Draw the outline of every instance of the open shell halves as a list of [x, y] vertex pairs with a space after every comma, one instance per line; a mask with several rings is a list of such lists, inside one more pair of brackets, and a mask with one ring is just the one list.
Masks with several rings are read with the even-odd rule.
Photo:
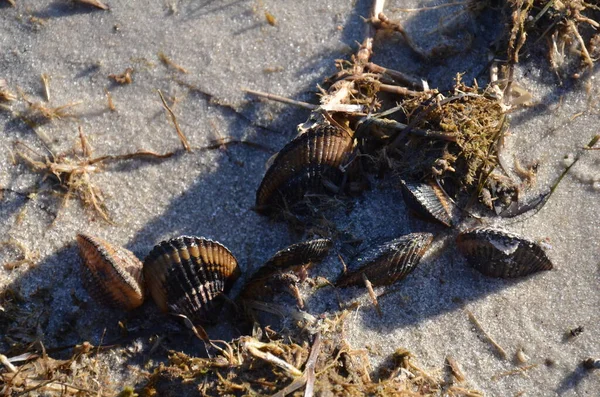
[[130, 251], [122, 247], [110, 243], [103, 239], [83, 234], [77, 234], [77, 241], [82, 262], [81, 266], [83, 283], [90, 295], [101, 302], [128, 311], [138, 307], [144, 302], [144, 285], [141, 261]]

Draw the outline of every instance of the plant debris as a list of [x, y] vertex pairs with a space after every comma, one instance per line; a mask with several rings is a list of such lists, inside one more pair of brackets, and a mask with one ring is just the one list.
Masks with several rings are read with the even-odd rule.
[[181, 352], [170, 351], [168, 363], [160, 365], [149, 377], [145, 385], [137, 392], [142, 396], [170, 395], [202, 392], [206, 395], [240, 395], [253, 394], [278, 396], [297, 395], [305, 388], [304, 395], [320, 395], [325, 392], [338, 396], [384, 395], [413, 396], [440, 395], [445, 383], [437, 376], [427, 372], [415, 365], [409, 352], [400, 348], [376, 374], [371, 373], [371, 365], [365, 351], [354, 350], [344, 338], [344, 320], [349, 312], [344, 312], [338, 316], [324, 319], [310, 327], [315, 328], [313, 336], [303, 333], [288, 335], [269, 334], [269, 339], [264, 341], [257, 337], [245, 336], [230, 342], [214, 341], [213, 346], [217, 353], [213, 358], [193, 357]]
[[49, 85], [50, 77], [48, 74], [44, 73], [42, 73], [41, 76], [41, 80], [44, 87], [44, 92], [46, 97], [46, 101], [49, 102], [50, 102], [50, 90]]
[[0, 102], [7, 102], [14, 101], [18, 98], [17, 97], [13, 92], [11, 92], [5, 79], [0, 78]]
[[191, 152], [191, 148], [188, 141], [186, 137], [183, 133], [180, 128], [176, 117], [174, 113], [167, 103], [161, 91], [157, 90], [159, 95], [162, 103], [165, 109], [168, 113], [175, 127], [176, 131], [184, 149], [188, 152]]
[[277, 25], [277, 21], [274, 15], [267, 11], [265, 11], [265, 18], [268, 24], [272, 26], [276, 26]]
[[28, 265], [34, 266], [37, 259], [38, 259], [39, 255], [38, 253], [33, 253], [21, 242], [11, 237], [8, 240], [0, 242], [0, 249], [13, 251], [17, 252], [18, 259], [11, 260], [2, 264], [5, 270], [12, 270], [25, 264], [30, 264]]
[[134, 72], [133, 68], [128, 67], [123, 73], [117, 75], [115, 74], [110, 74], [108, 77], [112, 79], [118, 84], [125, 85], [133, 83], [132, 74]]
[[92, 181], [92, 175], [102, 171], [102, 163], [129, 160], [135, 158], [157, 158], [162, 159], [170, 157], [175, 153], [158, 154], [154, 152], [143, 150], [128, 154], [120, 155], [108, 155], [97, 157], [92, 157], [93, 150], [81, 128], [79, 132], [80, 151], [55, 155], [49, 150], [49, 155], [45, 156], [39, 154], [21, 142], [15, 143], [15, 155], [34, 171], [43, 173], [47, 176], [52, 176], [58, 183], [58, 187], [63, 194], [61, 209], [67, 206], [73, 196], [77, 197], [85, 207], [90, 208], [108, 223], [112, 223], [107, 210], [103, 193]]
[[158, 56], [160, 60], [164, 65], [177, 71], [181, 73], [188, 74], [189, 72], [188, 70], [179, 65], [173, 61], [162, 52], [158, 52]]

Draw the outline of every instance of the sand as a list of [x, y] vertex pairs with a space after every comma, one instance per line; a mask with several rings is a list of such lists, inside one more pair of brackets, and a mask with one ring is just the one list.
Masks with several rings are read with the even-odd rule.
[[[54, 120], [32, 130], [15, 115], [27, 108], [23, 99], [9, 105], [13, 112], [0, 109], [0, 188], [0, 240], [18, 240], [32, 252], [33, 261], [12, 269], [0, 268], [0, 290], [19, 289], [25, 300], [23, 310], [41, 314], [38, 332], [47, 348], [87, 341], [97, 344], [104, 333], [117, 336], [119, 320], [144, 325], [167, 322], [150, 302], [131, 316], [96, 305], [81, 285], [75, 234], [88, 233], [127, 247], [143, 258], [159, 240], [185, 234], [206, 236], [224, 243], [238, 258], [245, 273], [257, 267], [277, 250], [305, 237], [251, 210], [268, 159], [296, 134], [295, 126], [308, 117], [308, 110], [258, 100], [241, 92], [242, 88], [257, 89], [316, 104], [316, 85], [335, 71], [334, 59], [349, 59], [360, 41], [370, 2], [183, 1], [107, 1], [110, 11], [75, 5], [67, 1], [17, 0], [14, 8], [0, 1], [0, 75], [16, 93], [18, 87], [29, 101], [55, 107], [79, 101], [70, 111], [77, 117]], [[458, 360], [472, 387], [491, 395], [594, 396], [600, 389], [600, 372], [587, 372], [579, 365], [586, 357], [600, 357], [600, 272], [599, 247], [600, 151], [586, 151], [537, 215], [503, 221], [493, 218], [487, 221], [546, 244], [555, 270], [514, 281], [489, 279], [470, 268], [454, 246], [455, 230], [447, 231], [409, 216], [393, 179], [373, 180], [373, 189], [352, 200], [352, 211], [335, 214], [335, 223], [367, 244], [377, 238], [421, 231], [436, 232], [436, 242], [416, 271], [397, 287], [377, 289], [384, 314], [380, 319], [361, 288], [340, 291], [343, 299], [358, 299], [363, 303], [348, 320], [348, 337], [355, 349], [368, 348], [375, 366], [398, 347], [408, 348], [424, 368], [442, 368], [448, 354]], [[539, 161], [538, 179], [530, 195], [546, 190], [581, 149], [599, 130], [597, 69], [579, 81], [568, 75], [557, 77], [543, 57], [544, 47], [517, 65], [515, 81], [533, 95], [533, 105], [514, 111], [502, 156], [504, 163]], [[432, 48], [442, 40], [452, 43], [454, 52], [429, 64], [418, 60], [398, 35], [384, 35], [376, 42], [373, 62], [424, 77], [433, 88], [449, 89], [457, 72], [464, 73], [463, 81], [487, 83], [486, 67], [494, 41], [503, 25], [494, 12], [489, 10], [476, 18], [458, 6], [423, 12], [403, 12], [397, 7], [420, 7], [426, 3], [391, 1], [385, 7], [389, 18], [402, 21], [409, 34], [423, 48]], [[95, 156], [149, 150], [160, 153], [179, 151], [165, 160], [134, 160], [105, 166], [91, 177], [94, 184], [102, 190], [112, 225], [74, 199], [61, 209], [61, 197], [52, 192], [53, 183], [21, 162], [12, 163], [17, 141], [38, 152], [31, 157], [47, 156], [42, 139], [57, 156], [78, 146], [78, 127], [86, 134]], [[114, 383], [131, 384], [137, 380], [121, 355], [105, 353]], [[335, 313], [338, 305], [330, 291], [320, 290], [306, 301], [309, 313]], [[184, 153], [156, 90], [165, 94], [194, 152]], [[519, 367], [513, 358], [521, 348], [535, 367], [520, 375], [491, 378]], [[469, 319], [470, 311], [508, 355], [502, 360]], [[220, 138], [250, 141], [262, 146], [231, 145], [224, 149], [202, 149]], [[342, 271], [338, 260], [331, 256], [317, 271], [334, 278]], [[132, 84], [118, 85], [107, 76], [119, 73], [133, 67]], [[461, 35], [444, 36], [439, 23], [459, 23]], [[19, 259], [17, 251], [1, 249], [0, 264]], [[158, 53], [163, 53], [188, 73], [162, 63]], [[585, 332], [574, 338], [565, 338], [566, 331], [583, 325]], [[48, 104], [40, 75], [50, 75]], [[105, 90], [110, 92], [116, 111], [109, 111]], [[131, 344], [148, 350], [147, 337]], [[276, 19], [275, 27], [266, 22], [266, 10]]]

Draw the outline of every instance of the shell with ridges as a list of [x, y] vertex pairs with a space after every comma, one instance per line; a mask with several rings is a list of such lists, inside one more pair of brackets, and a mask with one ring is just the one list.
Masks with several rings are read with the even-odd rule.
[[112, 306], [125, 310], [131, 310], [140, 306], [144, 300], [144, 285], [142, 267], [142, 262], [130, 251], [122, 247], [111, 244], [103, 239], [83, 234], [77, 234], [77, 241], [82, 262], [82, 275], [84, 286], [95, 299]]
[[256, 207], [258, 211], [267, 212], [274, 207], [292, 205], [303, 199], [306, 193], [321, 194], [328, 194], [331, 190], [327, 185], [339, 185], [343, 179], [345, 173], [340, 169], [350, 157], [354, 146], [354, 141], [348, 132], [336, 127], [328, 125], [321, 125], [307, 131], [290, 142], [280, 151], [266, 172], [256, 195]]
[[433, 239], [432, 233], [412, 233], [390, 241], [367, 251], [365, 254], [360, 256], [355, 262], [362, 265], [358, 270], [352, 271], [341, 276], [336, 282], [336, 286], [341, 287], [352, 285], [360, 285], [364, 284], [362, 276], [364, 274], [374, 286], [389, 285], [405, 277], [414, 270], [427, 250]]
[[333, 244], [330, 239], [320, 238], [306, 241], [291, 245], [279, 251], [262, 266], [258, 269], [246, 283], [243, 290], [240, 295], [243, 297], [262, 297], [268, 294], [272, 291], [274, 286], [268, 280], [279, 273], [287, 271], [293, 271], [297, 267], [322, 261], [329, 251]]
[[503, 278], [511, 278], [525, 276], [535, 272], [552, 269], [553, 265], [541, 247], [536, 243], [515, 234], [492, 228], [475, 228], [460, 233], [457, 238], [457, 244], [459, 249], [467, 259], [468, 263], [477, 270], [488, 276]]
[[424, 182], [409, 182], [401, 179], [402, 195], [407, 206], [416, 214], [427, 220], [441, 223], [448, 227], [452, 227], [451, 209], [449, 201], [445, 194], [435, 181], [431, 180]]
[[200, 237], [186, 236], [181, 236], [176, 238], [157, 244], [144, 260], [144, 273], [149, 290], [154, 300], [161, 310], [165, 312], [169, 311], [187, 316], [191, 321], [200, 323], [211, 322], [210, 315], [219, 309], [222, 295], [227, 293], [240, 274], [237, 260], [229, 250], [220, 243]]

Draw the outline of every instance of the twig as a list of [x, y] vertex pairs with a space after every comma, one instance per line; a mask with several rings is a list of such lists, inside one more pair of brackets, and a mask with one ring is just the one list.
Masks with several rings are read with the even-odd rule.
[[337, 255], [342, 265], [343, 269], [343, 274], [347, 272], [347, 266], [344, 260], [341, 255], [341, 254], [338, 253]]
[[508, 371], [492, 376], [491, 380], [493, 381], [497, 381], [499, 379], [503, 377], [510, 376], [517, 374], [523, 373], [538, 366], [538, 364], [534, 364], [527, 366]]
[[181, 73], [188, 74], [189, 72], [188, 70], [179, 65], [173, 61], [162, 52], [158, 52], [158, 56], [161, 62], [166, 66], [174, 69]]
[[116, 112], [116, 108], [113, 101], [111, 93], [109, 92], [107, 88], [104, 88], [104, 91], [107, 97], [107, 101], [109, 110], [114, 112], [115, 110]]
[[567, 166], [552, 185], [549, 191], [543, 194], [533, 201], [530, 205], [526, 205], [523, 211], [519, 210], [516, 215], [532, 209], [536, 209], [529, 217], [536, 215], [547, 203], [552, 195], [558, 187], [564, 177], [568, 174], [570, 170], [580, 159], [585, 150], [598, 149], [593, 147], [600, 139], [600, 135], [595, 135], [587, 145], [577, 154], [572, 163]]
[[385, 92], [391, 93], [396, 95], [405, 96], [421, 97], [426, 91], [415, 91], [407, 89], [408, 88], [393, 85], [383, 84], [379, 84], [379, 90]]
[[97, 163], [114, 161], [127, 160], [140, 157], [148, 157], [162, 159], [168, 158], [173, 156], [176, 152], [170, 152], [163, 154], [157, 153], [150, 151], [144, 150], [140, 150], [134, 153], [119, 155], [107, 155], [99, 157], [89, 160], [88, 164], [92, 165]]
[[590, 69], [591, 68], [593, 67], [593, 62], [587, 49], [585, 43], [572, 19], [568, 19], [568, 24], [580, 45], [584, 60], [584, 61]]
[[1, 354], [0, 355], [0, 363], [1, 363], [5, 366], [8, 371], [12, 373], [17, 372], [17, 368], [11, 363], [5, 355]]
[[505, 350], [488, 334], [474, 315], [470, 310], [466, 310], [470, 321], [473, 323], [486, 338], [491, 345], [497, 350], [502, 359], [507, 359], [508, 356]]
[[419, 8], [395, 8], [393, 9], [399, 11], [404, 12], [418, 12], [439, 9], [439, 8], [448, 7], [469, 4], [473, 0], [466, 0], [464, 1], [452, 2], [450, 3], [442, 4], [434, 6], [426, 6]]
[[316, 362], [319, 354], [321, 343], [321, 334], [319, 331], [315, 336], [315, 337], [311, 351], [308, 359], [306, 365], [304, 373], [306, 377], [306, 387], [304, 397], [312, 397], [314, 394], [315, 370]]
[[453, 396], [458, 395], [466, 397], [484, 397], [484, 394], [481, 392], [476, 390], [472, 390], [457, 386], [453, 385], [452, 385], [447, 390], [450, 396]]
[[50, 102], [50, 98], [49, 79], [50, 79], [48, 75], [46, 73], [42, 73], [41, 76], [41, 80], [43, 84], [47, 102]]
[[453, 357], [447, 355], [446, 360], [449, 368], [456, 381], [460, 383], [464, 382], [466, 378], [464, 374], [460, 368], [457, 362]]
[[270, 100], [279, 102], [284, 103], [295, 106], [311, 110], [318, 110], [319, 106], [300, 101], [298, 101], [288, 98], [274, 94], [267, 93], [244, 88], [242, 88], [242, 91], [252, 95], [256, 96]]
[[396, 22], [392, 22], [387, 18], [383, 12], [380, 12], [377, 19], [371, 21], [376, 28], [382, 29], [386, 29], [394, 31], [400, 33], [410, 49], [423, 60], [427, 60], [428, 56], [422, 49], [417, 46], [406, 32], [400, 23]]
[[293, 378], [302, 376], [303, 374], [301, 371], [292, 365], [269, 352], [265, 352], [259, 349], [268, 347], [270, 345], [260, 342], [259, 342], [254, 339], [249, 337], [246, 337], [241, 339], [242, 346], [251, 354], [256, 357], [268, 362], [284, 370], [288, 376]]
[[364, 272], [361, 275], [366, 288], [372, 301], [372, 302], [376, 309], [379, 316], [380, 317], [384, 316], [383, 315], [377, 299], [377, 297], [373, 289], [372, 284], [368, 279]]
[[166, 102], [165, 98], [160, 90], [157, 90], [163, 105], [168, 112], [175, 127], [180, 140], [184, 148], [187, 152], [191, 152], [191, 149], [186, 137], [185, 136], [181, 130], [178, 124], [176, 116]]
[[400, 83], [411, 86], [416, 89], [422, 91], [426, 90], [429, 88], [427, 84], [424, 80], [419, 80], [402, 72], [386, 68], [375, 64], [371, 62], [366, 64], [366, 69], [374, 73], [382, 74], [386, 75], [390, 77], [394, 80]]

